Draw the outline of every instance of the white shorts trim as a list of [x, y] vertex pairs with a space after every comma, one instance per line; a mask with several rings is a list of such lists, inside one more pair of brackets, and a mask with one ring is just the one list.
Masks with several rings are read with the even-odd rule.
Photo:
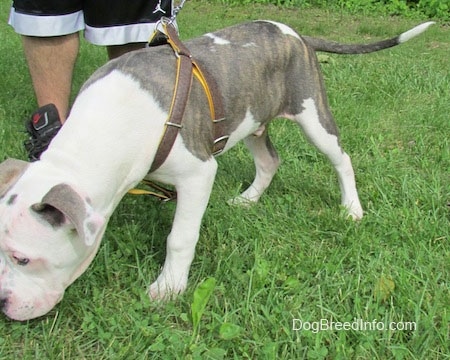
[[83, 30], [85, 28], [83, 12], [79, 11], [71, 14], [54, 16], [35, 16], [16, 12], [14, 8], [11, 8], [8, 24], [11, 25], [18, 34], [29, 36], [36, 36], [43, 37], [58, 36], [70, 34]]
[[[156, 29], [160, 22], [154, 23], [144, 23], [125, 25], [105, 27], [92, 27], [86, 24], [85, 35], [86, 40], [95, 45], [120, 45], [132, 43], [148, 42]], [[178, 31], [177, 22], [174, 20], [174, 25]], [[163, 29], [158, 27], [161, 31]]]
[[120, 45], [130, 43], [147, 42], [154, 31], [156, 27], [156, 23], [141, 23], [137, 24], [103, 27], [92, 27], [87, 24], [84, 35], [87, 41], [96, 45]]
[[[148, 42], [158, 23], [141, 23], [126, 25], [103, 27], [92, 27], [85, 24], [84, 19], [83, 11], [79, 11], [68, 15], [48, 16], [36, 16], [24, 14], [16, 12], [14, 8], [11, 8], [10, 16], [8, 22], [18, 34], [29, 36], [43, 37], [60, 36], [75, 33], [84, 30], [85, 39], [95, 45], [121, 45], [131, 43], [144, 42]], [[175, 26], [177, 27], [176, 21]]]

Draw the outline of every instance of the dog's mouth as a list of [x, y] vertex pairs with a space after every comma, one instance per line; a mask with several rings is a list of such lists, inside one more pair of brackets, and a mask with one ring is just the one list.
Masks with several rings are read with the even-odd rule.
[[62, 299], [64, 293], [56, 292], [43, 296], [38, 299], [22, 299], [16, 298], [12, 295], [0, 298], [0, 309], [6, 316], [12, 320], [21, 321], [29, 320], [43, 316], [53, 309]]
[[50, 308], [37, 307], [32, 304], [28, 303], [24, 303], [18, 306], [13, 306], [6, 298], [3, 305], [2, 311], [9, 319], [19, 321], [25, 321], [40, 317], [44, 315], [50, 311], [52, 307]]

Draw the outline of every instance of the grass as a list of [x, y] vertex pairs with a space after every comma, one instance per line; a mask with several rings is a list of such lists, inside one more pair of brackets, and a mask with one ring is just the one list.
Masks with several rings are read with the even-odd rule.
[[[254, 170], [248, 154], [241, 145], [219, 158], [220, 167], [217, 180], [205, 218], [187, 292], [176, 300], [163, 304], [151, 303], [145, 294], [146, 288], [156, 276], [164, 258], [165, 238], [168, 234], [175, 204], [165, 204], [143, 197], [126, 196], [115, 212], [99, 252], [89, 270], [68, 289], [62, 302], [45, 317], [23, 323], [13, 322], [5, 318], [0, 320], [0, 359], [296, 359], [448, 359], [450, 352], [449, 235], [450, 203], [450, 125], [449, 28], [438, 24], [420, 37], [394, 49], [363, 56], [328, 56], [322, 66], [332, 109], [342, 133], [342, 144], [352, 157], [366, 217], [355, 224], [342, 216], [337, 181], [330, 165], [303, 138], [292, 123], [280, 120], [272, 126], [272, 137], [283, 161], [278, 174], [260, 204], [249, 209], [230, 207], [224, 203], [251, 182]], [[266, 18], [284, 22], [307, 34], [348, 41], [368, 41], [393, 35], [406, 30], [419, 21], [410, 19], [360, 16], [314, 9], [301, 10], [252, 5], [227, 7], [200, 1], [188, 2], [178, 18], [183, 37], [188, 38], [244, 20]], [[18, 36], [1, 22], [0, 160], [10, 157], [24, 158], [22, 122], [36, 107]], [[319, 331], [293, 331], [293, 319], [299, 319], [312, 326], [322, 319], [328, 321], [353, 322], [356, 318], [369, 322], [416, 322], [416, 331], [325, 330]], [[76, 69], [74, 93], [94, 70], [106, 60], [104, 50], [84, 43]], [[8, 5], [2, 2], [0, 9], [4, 19], [7, 15]]]

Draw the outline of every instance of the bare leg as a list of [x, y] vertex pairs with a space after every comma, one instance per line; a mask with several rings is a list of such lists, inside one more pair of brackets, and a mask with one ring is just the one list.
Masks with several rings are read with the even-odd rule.
[[57, 107], [62, 122], [64, 122], [67, 116], [69, 108], [69, 99], [71, 91], [73, 69], [77, 58], [79, 47], [79, 34], [76, 33], [68, 35], [55, 37], [38, 37], [22, 36], [24, 50], [39, 107], [52, 103]]

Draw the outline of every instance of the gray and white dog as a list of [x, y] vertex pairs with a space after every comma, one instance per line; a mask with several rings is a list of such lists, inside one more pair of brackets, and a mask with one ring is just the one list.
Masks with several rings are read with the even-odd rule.
[[[96, 254], [110, 216], [124, 195], [145, 177], [174, 185], [179, 194], [172, 228], [167, 240], [167, 255], [161, 273], [149, 289], [149, 296], [154, 299], [166, 298], [185, 290], [203, 215], [207, 206], [218, 164], [211, 152], [212, 128], [207, 100], [200, 85], [194, 81], [183, 120], [183, 126], [166, 160], [155, 172], [149, 173], [168, 116], [175, 78], [176, 59], [170, 47], [161, 46], [127, 54], [101, 67], [87, 82], [79, 93], [67, 121], [39, 161], [31, 163], [10, 159], [0, 164], [0, 302], [3, 312], [12, 319], [25, 320], [45, 315], [62, 299], [65, 289], [86, 270]], [[324, 86], [315, 52], [362, 53], [375, 51], [402, 43], [424, 31], [431, 23], [424, 23], [392, 39], [367, 45], [345, 45], [300, 35], [286, 25], [268, 21], [256, 21], [227, 28], [186, 42], [186, 46], [215, 78], [223, 98], [229, 137], [225, 151], [243, 139], [254, 157], [257, 174], [252, 184], [233, 203], [255, 203], [270, 183], [279, 165], [279, 158], [269, 139], [267, 129], [269, 122], [276, 117], [284, 117], [298, 124], [312, 143], [329, 158], [337, 173], [342, 193], [342, 204], [355, 220], [364, 216], [355, 185], [354, 173], [350, 159], [340, 146], [337, 129], [328, 106]]]

